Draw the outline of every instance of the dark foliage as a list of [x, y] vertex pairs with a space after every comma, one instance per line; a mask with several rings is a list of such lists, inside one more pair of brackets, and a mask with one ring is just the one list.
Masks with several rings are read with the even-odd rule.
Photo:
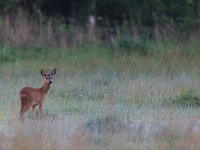
[[200, 0], [156, 0], [152, 1], [146, 0], [103, 0], [99, 1], [95, 0], [7, 0], [0, 0], [0, 11], [5, 10], [13, 6], [20, 5], [30, 11], [37, 9], [41, 10], [44, 14], [52, 16], [65, 16], [66, 20], [80, 23], [86, 23], [87, 19], [90, 14], [96, 15], [100, 22], [109, 22], [109, 25], [118, 24], [118, 25], [122, 24], [123, 20], [129, 20], [133, 21], [137, 24], [147, 27], [151, 27], [156, 24], [161, 24], [166, 22], [173, 21], [178, 28], [183, 30], [188, 29], [194, 29], [198, 28], [200, 23], [197, 18], [200, 18], [200, 13], [199, 9], [200, 5]]

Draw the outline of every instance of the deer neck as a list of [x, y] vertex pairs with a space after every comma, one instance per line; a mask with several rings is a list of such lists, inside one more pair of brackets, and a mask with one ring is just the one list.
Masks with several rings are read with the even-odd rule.
[[45, 95], [46, 95], [50, 87], [50, 84], [46, 82], [44, 82], [43, 87], [42, 85], [41, 89], [44, 94]]

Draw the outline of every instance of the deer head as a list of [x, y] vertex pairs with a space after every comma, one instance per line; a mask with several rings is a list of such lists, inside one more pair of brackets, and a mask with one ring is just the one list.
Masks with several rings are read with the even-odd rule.
[[41, 70], [41, 74], [44, 78], [45, 79], [45, 83], [52, 84], [53, 82], [53, 77], [56, 73], [56, 69], [57, 68], [53, 69], [54, 70], [49, 73], [47, 73], [43, 70]]

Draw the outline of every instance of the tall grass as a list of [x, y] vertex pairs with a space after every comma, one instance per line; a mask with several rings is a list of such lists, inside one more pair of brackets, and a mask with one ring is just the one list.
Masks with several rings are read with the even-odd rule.
[[[2, 150], [17, 149], [56, 149], [60, 150], [73, 149], [179, 149], [185, 148], [195, 149], [199, 149], [198, 143], [200, 130], [198, 117], [199, 111], [198, 104], [200, 85], [199, 87], [198, 55], [187, 56], [178, 52], [175, 56], [174, 53], [168, 52], [164, 55], [155, 55], [139, 56], [134, 54], [114, 56], [109, 54], [107, 49], [96, 47], [90, 49], [87, 47], [82, 47], [78, 49], [60, 49], [61, 55], [57, 55], [53, 49], [44, 54], [36, 56], [41, 53], [34, 52], [37, 59], [30, 55], [32, 53], [28, 51], [20, 54], [17, 53], [14, 61], [6, 61], [0, 64], [1, 75], [0, 96], [0, 145]], [[31, 111], [26, 114], [26, 120], [24, 125], [19, 122], [19, 112], [20, 104], [18, 95], [19, 89], [25, 86], [39, 87], [42, 83], [42, 79], [39, 70], [49, 64], [55, 66], [58, 71], [54, 79], [54, 82], [46, 98], [44, 109], [45, 115], [44, 120], [35, 119], [31, 121]], [[5, 46], [4, 54], [6, 55], [10, 48]], [[35, 115], [38, 116], [38, 108]]]
[[[12, 10], [8, 13], [5, 13], [1, 15], [1, 20], [0, 37], [1, 41], [3, 41], [11, 44], [18, 47], [23, 48], [27, 46], [33, 46], [50, 47], [65, 48], [71, 46], [78, 45], [82, 45], [89, 42], [91, 40], [89, 40], [91, 35], [90, 30], [85, 24], [84, 26], [78, 25], [71, 25], [66, 23], [61, 17], [57, 18], [49, 17], [42, 15], [40, 11], [36, 11], [31, 15], [27, 13], [21, 9], [15, 9], [17, 10]], [[100, 37], [107, 32], [102, 30], [99, 32], [92, 32], [92, 34], [96, 34], [95, 37]], [[100, 38], [97, 38], [97, 43], [99, 39]], [[102, 33], [99, 35], [97, 34]]]
[[200, 87], [198, 78], [185, 73], [171, 77], [165, 74], [163, 75], [155, 74], [151, 76], [143, 74], [134, 74], [134, 76], [124, 72], [122, 75], [115, 73], [110, 75], [105, 72], [99, 72], [92, 75], [84, 72], [71, 75], [64, 75], [59, 72], [62, 68], [58, 69], [58, 73], [55, 77], [54, 82], [46, 98], [44, 109], [45, 117], [43, 120], [39, 120], [37, 107], [35, 120], [31, 120], [31, 112], [27, 113], [24, 125], [19, 122], [19, 110], [20, 106], [18, 94], [20, 88], [24, 86], [30, 85], [34, 87], [40, 87], [42, 78], [38, 70], [38, 67], [31, 64], [22, 65], [18, 64], [18, 67], [14, 71], [15, 65], [7, 66], [5, 65], [7, 72], [0, 72], [4, 74], [0, 86], [0, 103], [1, 101], [0, 114], [0, 145], [2, 150], [17, 149], [56, 149], [60, 150], [71, 149], [163, 149], [180, 149], [184, 148], [199, 149], [198, 143], [200, 130], [198, 117], [199, 111], [198, 107], [191, 105], [185, 105], [188, 107], [178, 107], [185, 104], [189, 100], [193, 105], [193, 97], [200, 97], [198, 92]]
[[[0, 37], [2, 41], [0, 44], [0, 104], [0, 149], [11, 150], [36, 149], [41, 150], [46, 149], [55, 150], [78, 149], [148, 149], [156, 150], [166, 149], [199, 149], [199, 135], [200, 131], [199, 114], [200, 85], [199, 78], [199, 56], [198, 40], [195, 38], [188, 41], [164, 40], [151, 41], [150, 39], [143, 40], [135, 30], [127, 34], [131, 28], [126, 27], [123, 29], [118, 29], [114, 34], [116, 41], [116, 45], [106, 45], [108, 40], [106, 29], [102, 29], [96, 28], [95, 37], [95, 41], [89, 41], [89, 28], [83, 27], [66, 25], [62, 19], [46, 18], [42, 15], [38, 18], [31, 17], [20, 9], [14, 13], [1, 15], [1, 20]], [[44, 108], [45, 117], [42, 121], [37, 118], [31, 121], [31, 113], [27, 112], [24, 126], [19, 121], [19, 112], [20, 104], [18, 95], [19, 89], [25, 86], [39, 87], [42, 83], [42, 78], [40, 75], [39, 70], [49, 65], [53, 65], [58, 71], [55, 77], [54, 82], [47, 96]], [[158, 38], [160, 33], [156, 31]], [[36, 114], [38, 117], [38, 108]]]
[[90, 27], [88, 24], [82, 25], [77, 23], [75, 24], [67, 24], [65, 20], [61, 17], [49, 17], [42, 14], [39, 10], [35, 10], [33, 14], [28, 13], [22, 9], [18, 8], [19, 9], [11, 9], [10, 11], [2, 13], [0, 17], [0, 36], [1, 44], [7, 44], [11, 45], [20, 49], [20, 51], [24, 51], [28, 48], [32, 48], [36, 51], [41, 51], [42, 48], [69, 48], [79, 46], [87, 45], [106, 46], [114, 52], [118, 51], [129, 54], [132, 53], [138, 53], [144, 55], [148, 54], [168, 51], [170, 49], [177, 49], [177, 51], [182, 51], [186, 52], [192, 48], [198, 51], [198, 45], [199, 41], [198, 35], [193, 32], [190, 34], [183, 33], [181, 34], [174, 29], [173, 24], [163, 26], [155, 25], [154, 29], [150, 30], [146, 30], [141, 26], [136, 25], [132, 22], [124, 21], [121, 26], [116, 25], [111, 28], [107, 25], [103, 26], [94, 26]]

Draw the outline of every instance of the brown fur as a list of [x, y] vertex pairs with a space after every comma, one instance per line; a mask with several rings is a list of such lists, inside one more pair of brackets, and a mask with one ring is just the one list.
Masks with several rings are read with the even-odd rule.
[[21, 89], [19, 94], [20, 96], [21, 103], [20, 116], [20, 120], [24, 122], [24, 116], [25, 112], [29, 110], [31, 107], [32, 111], [32, 117], [34, 120], [34, 112], [35, 106], [39, 105], [39, 112], [42, 119], [44, 115], [43, 110], [43, 105], [45, 100], [45, 96], [47, 93], [50, 87], [50, 85], [47, 79], [44, 79], [44, 83], [42, 87], [40, 88], [25, 87]]

